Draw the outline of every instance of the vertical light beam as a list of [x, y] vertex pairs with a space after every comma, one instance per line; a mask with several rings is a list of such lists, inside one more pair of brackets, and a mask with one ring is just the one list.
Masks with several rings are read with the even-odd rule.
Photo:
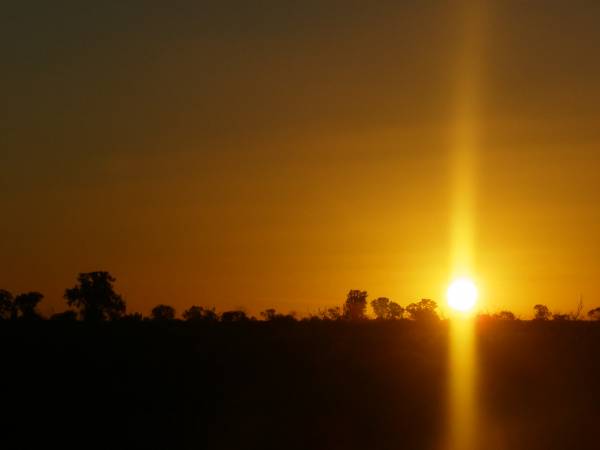
[[481, 126], [480, 119], [481, 83], [482, 73], [482, 43], [484, 39], [483, 12], [483, 0], [460, 0], [463, 23], [459, 46], [457, 50], [457, 68], [455, 76], [456, 87], [452, 147], [451, 151], [452, 177], [453, 186], [451, 236], [452, 249], [451, 258], [453, 277], [468, 276], [473, 268], [474, 262], [475, 208], [476, 168]]
[[[456, 91], [452, 148], [452, 181], [451, 266], [452, 278], [470, 276], [474, 270], [475, 209], [477, 177], [476, 172], [481, 126], [481, 116], [482, 80], [485, 0], [459, 0], [461, 20], [461, 34], [457, 52]], [[477, 450], [477, 441], [476, 369], [475, 326], [473, 318], [466, 315], [457, 315], [450, 320], [449, 340], [448, 425], [448, 450]]]
[[449, 345], [450, 372], [448, 385], [449, 391], [448, 438], [448, 450], [476, 450], [478, 447], [476, 442], [478, 426], [477, 422], [476, 385], [476, 367], [477, 369], [475, 342], [475, 322], [470, 316], [454, 317], [450, 322]]

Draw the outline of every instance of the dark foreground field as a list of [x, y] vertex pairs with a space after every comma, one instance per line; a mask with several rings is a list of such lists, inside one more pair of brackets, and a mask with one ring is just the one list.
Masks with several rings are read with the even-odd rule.
[[[80, 323], [43, 322], [35, 323], [0, 323], [2, 350], [2, 416], [1, 430], [2, 448], [54, 448], [54, 443], [82, 448], [231, 449], [442, 449], [447, 426], [448, 332], [447, 324], [422, 324], [406, 321], [384, 323], [372, 321], [363, 323], [329, 322], [219, 324], [155, 323], [109, 323], [91, 326]], [[477, 341], [479, 449], [542, 450], [600, 449], [600, 324], [580, 322], [557, 323], [501, 322], [479, 324]]]

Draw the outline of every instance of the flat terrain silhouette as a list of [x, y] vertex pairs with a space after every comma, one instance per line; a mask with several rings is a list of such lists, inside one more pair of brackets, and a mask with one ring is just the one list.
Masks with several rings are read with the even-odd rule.
[[[116, 322], [91, 325], [79, 322], [46, 321], [42, 322], [5, 322], [0, 327], [3, 349], [3, 435], [15, 440], [23, 448], [32, 448], [41, 436], [46, 444], [100, 445], [106, 448], [335, 448], [346, 449], [437, 448], [446, 427], [447, 327], [445, 323], [429, 324], [408, 321], [351, 323], [347, 322], [246, 323]], [[597, 323], [513, 322], [480, 325], [478, 332], [479, 414], [484, 427], [485, 448], [535, 449], [598, 448], [596, 426], [600, 417], [600, 362], [598, 356], [600, 328]]]
[[[76, 286], [65, 291], [66, 302], [76, 309], [56, 314], [46, 321], [35, 309], [44, 296], [38, 293], [14, 295], [0, 290], [0, 337], [2, 344], [2, 438], [11, 448], [29, 448], [228, 449], [442, 449], [453, 423], [449, 413], [449, 365], [450, 322], [438, 318], [435, 301], [423, 300], [404, 307], [383, 297], [370, 303], [378, 319], [366, 319], [367, 292], [352, 289], [344, 304], [303, 319], [271, 309], [262, 312], [260, 321], [241, 311], [216, 312], [213, 308], [192, 306], [177, 320], [174, 308], [158, 304], [147, 319], [138, 313], [126, 314], [126, 302], [113, 290], [114, 279], [106, 271], [80, 275]], [[599, 444], [596, 427], [600, 420], [600, 322], [595, 308], [582, 321], [579, 314], [554, 316], [545, 305], [534, 305], [535, 319], [523, 322], [507, 311], [475, 318], [476, 421], [477, 448], [522, 450], [597, 449]]]

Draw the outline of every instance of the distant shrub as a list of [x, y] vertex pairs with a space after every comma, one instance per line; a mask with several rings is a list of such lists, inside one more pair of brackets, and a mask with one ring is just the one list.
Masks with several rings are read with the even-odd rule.
[[514, 313], [510, 311], [501, 311], [498, 313], [494, 314], [493, 318], [499, 320], [509, 321], [513, 321], [517, 319]]
[[183, 312], [182, 316], [184, 320], [193, 322], [202, 321], [212, 321], [210, 322], [218, 321], [219, 317], [214, 308], [206, 308], [199, 306], [194, 305], [188, 309]]
[[171, 320], [175, 319], [176, 311], [172, 306], [161, 304], [159, 304], [152, 309], [151, 314], [151, 319], [157, 321], [162, 321]]
[[227, 323], [236, 322], [244, 322], [249, 321], [248, 315], [244, 311], [238, 310], [234, 310], [232, 311], [226, 311], [221, 314], [221, 322]]
[[587, 314], [590, 319], [591, 320], [600, 321], [600, 307], [597, 307], [597, 308], [590, 310]]
[[271, 308], [264, 311], [260, 312], [260, 316], [266, 321], [271, 322], [291, 322], [296, 321], [295, 313], [284, 314], [278, 313], [275, 309]]

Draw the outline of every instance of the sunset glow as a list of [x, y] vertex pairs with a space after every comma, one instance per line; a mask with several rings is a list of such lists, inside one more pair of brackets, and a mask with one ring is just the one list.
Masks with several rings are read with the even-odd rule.
[[600, 188], [600, 1], [349, 1], [139, 0], [94, 2], [7, 0], [0, 16], [3, 85], [0, 169], [0, 338], [3, 344], [2, 441], [6, 449], [70, 447], [193, 449], [428, 450], [600, 450], [600, 357]]

